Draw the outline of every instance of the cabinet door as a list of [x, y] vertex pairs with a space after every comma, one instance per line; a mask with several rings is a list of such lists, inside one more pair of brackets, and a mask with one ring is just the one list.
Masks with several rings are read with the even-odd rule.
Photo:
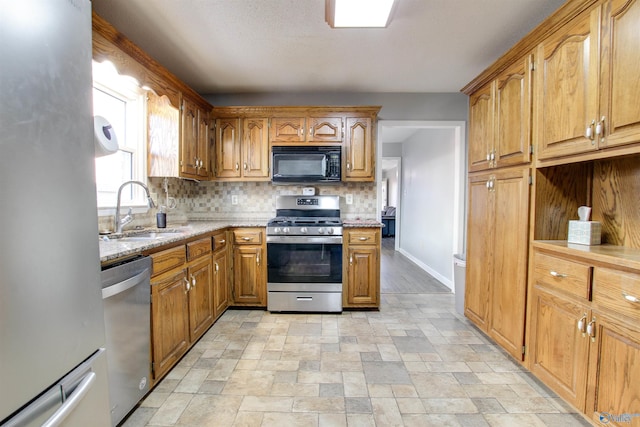
[[534, 374], [572, 405], [583, 412], [585, 406], [587, 375], [587, 364], [590, 339], [577, 327], [580, 321], [582, 330], [586, 330], [586, 325], [590, 318], [589, 309], [567, 297], [561, 297], [547, 292], [538, 284], [534, 284], [531, 300], [531, 318], [529, 350], [530, 370]]
[[189, 177], [193, 176], [197, 176], [198, 162], [198, 110], [196, 105], [187, 99], [183, 99], [182, 104], [182, 117], [180, 163], [180, 170], [181, 174]]
[[638, 31], [640, 27], [640, 1], [634, 0], [613, 0], [605, 4], [602, 25], [601, 74], [601, 85], [600, 118], [604, 118], [604, 137], [600, 141], [600, 146], [615, 146], [639, 141], [640, 127], [640, 80], [638, 76], [638, 64], [640, 64], [640, 35]]
[[268, 130], [268, 119], [264, 118], [247, 118], [243, 120], [242, 146], [243, 166], [242, 174], [244, 177], [257, 178], [269, 178], [269, 153]]
[[344, 150], [346, 158], [343, 162], [346, 170], [342, 180], [365, 181], [374, 181], [374, 150], [372, 134], [372, 119], [368, 117], [347, 117], [346, 121], [345, 150]]
[[526, 295], [528, 248], [529, 190], [529, 168], [519, 168], [515, 169], [496, 171], [492, 192], [494, 197], [493, 232], [493, 270], [490, 287], [490, 310], [489, 335], [516, 359], [522, 359], [523, 355]]
[[190, 264], [188, 270], [188, 280], [190, 281], [189, 300], [190, 328], [190, 338], [191, 342], [196, 341], [214, 322], [213, 302], [212, 273], [211, 260], [209, 255], [200, 260]]
[[230, 301], [229, 294], [230, 290], [228, 270], [229, 269], [227, 250], [222, 250], [213, 255], [213, 274], [214, 278], [213, 282], [214, 286], [214, 312], [217, 319], [226, 309], [229, 305]]
[[469, 178], [469, 206], [467, 232], [467, 265], [465, 287], [465, 315], [481, 329], [487, 331], [487, 320], [489, 312], [489, 286], [491, 274], [493, 244], [492, 246], [493, 198], [489, 186], [492, 181], [490, 175], [486, 174], [481, 176], [477, 176]]
[[209, 151], [210, 143], [210, 132], [209, 134], [210, 123], [209, 116], [207, 112], [199, 110], [198, 115], [197, 151], [197, 175], [202, 178], [209, 178], [210, 174], [210, 155]]
[[305, 141], [305, 117], [276, 117], [271, 119], [271, 123], [269, 137], [271, 143], [302, 142]]
[[234, 248], [233, 270], [234, 274], [233, 298], [235, 304], [242, 305], [263, 306], [266, 302], [266, 285], [263, 272], [265, 271], [262, 265], [264, 261], [263, 246], [246, 245], [248, 246], [239, 246]]
[[215, 173], [216, 178], [236, 178], [241, 176], [240, 163], [240, 157], [239, 124], [239, 119], [235, 118], [229, 119], [217, 119], [215, 127], [216, 131], [215, 146], [216, 148], [215, 159], [216, 164]]
[[[596, 150], [595, 123], [597, 119], [598, 63], [598, 27], [597, 10], [592, 14], [584, 14], [574, 19], [571, 24], [560, 30], [538, 46], [537, 53], [536, 80], [536, 117], [538, 158], [543, 159]], [[587, 128], [592, 135], [587, 137]]]
[[470, 97], [469, 114], [469, 172], [489, 169], [493, 164], [491, 157], [493, 150], [494, 110], [493, 84], [488, 84]]
[[163, 279], [156, 279], [151, 283], [152, 295], [152, 334], [153, 370], [154, 380], [162, 377], [187, 350], [189, 346], [189, 327], [188, 294], [185, 269], [170, 275]]
[[345, 257], [347, 283], [346, 294], [343, 298], [345, 306], [378, 306], [379, 276], [378, 248], [374, 246], [350, 246]]
[[640, 387], [638, 383], [640, 376], [640, 332], [637, 327], [637, 320], [631, 327], [612, 318], [594, 311], [593, 315], [596, 319], [595, 342], [591, 343], [589, 362], [589, 398], [587, 402], [586, 414], [602, 424], [618, 426], [640, 426]]
[[528, 163], [530, 159], [531, 133], [530, 134], [531, 124], [530, 68], [532, 57], [526, 57], [525, 59], [515, 64], [509, 69], [500, 75], [496, 82], [495, 96], [496, 102], [494, 139], [495, 161], [495, 166], [498, 167]]
[[307, 142], [329, 143], [340, 143], [343, 139], [343, 121], [342, 117], [310, 117], [308, 120]]

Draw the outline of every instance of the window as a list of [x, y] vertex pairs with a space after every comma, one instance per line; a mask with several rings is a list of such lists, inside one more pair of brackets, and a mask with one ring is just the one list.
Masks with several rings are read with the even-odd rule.
[[[101, 63], [93, 62], [93, 114], [101, 116], [108, 120], [112, 127], [118, 141], [119, 148], [117, 152], [113, 154], [96, 158], [96, 178], [97, 200], [99, 211], [106, 214], [105, 210], [115, 208], [117, 201], [117, 192], [121, 184], [127, 181], [136, 180], [146, 183], [145, 112], [144, 92], [133, 78], [119, 75], [111, 63]], [[138, 186], [128, 186], [123, 189], [121, 202], [122, 206], [147, 206], [147, 200], [142, 189]]]

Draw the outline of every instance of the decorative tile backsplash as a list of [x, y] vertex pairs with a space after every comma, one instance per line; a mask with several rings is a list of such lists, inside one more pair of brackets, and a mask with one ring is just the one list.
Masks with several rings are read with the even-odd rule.
[[[176, 200], [176, 207], [167, 211], [168, 224], [190, 220], [215, 220], [269, 218], [275, 216], [275, 200], [277, 195], [300, 195], [304, 186], [274, 185], [269, 182], [213, 182], [205, 181], [199, 182], [174, 178], [168, 178], [168, 195]], [[343, 219], [376, 219], [376, 183], [343, 183], [343, 184], [314, 186], [316, 193], [322, 195], [337, 195], [341, 197], [341, 213]], [[157, 196], [157, 205], [167, 205], [163, 182], [164, 178], [149, 178], [148, 184], [151, 193]], [[155, 226], [155, 209], [150, 209], [147, 213], [134, 215], [134, 221], [126, 226], [127, 230], [136, 226], [147, 227]], [[100, 230], [113, 228], [113, 215], [99, 217]], [[353, 202], [350, 206], [346, 204], [346, 194], [353, 194]], [[237, 204], [232, 204], [233, 198], [237, 198]]]

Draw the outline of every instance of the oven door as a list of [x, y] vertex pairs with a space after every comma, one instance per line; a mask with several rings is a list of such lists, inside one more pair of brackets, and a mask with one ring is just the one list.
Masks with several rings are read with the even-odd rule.
[[290, 290], [295, 291], [325, 289], [337, 290], [341, 291], [342, 285], [342, 236], [267, 236], [268, 290], [275, 290], [274, 285], [280, 291]]
[[267, 309], [271, 311], [284, 312], [342, 312], [342, 236], [267, 236], [268, 294]]

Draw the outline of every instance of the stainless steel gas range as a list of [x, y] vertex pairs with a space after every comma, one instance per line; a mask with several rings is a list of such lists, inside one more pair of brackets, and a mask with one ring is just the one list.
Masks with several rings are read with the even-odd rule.
[[342, 312], [342, 222], [340, 218], [339, 196], [279, 196], [276, 200], [276, 216], [267, 225], [268, 302], [267, 307], [269, 311], [299, 312]]

